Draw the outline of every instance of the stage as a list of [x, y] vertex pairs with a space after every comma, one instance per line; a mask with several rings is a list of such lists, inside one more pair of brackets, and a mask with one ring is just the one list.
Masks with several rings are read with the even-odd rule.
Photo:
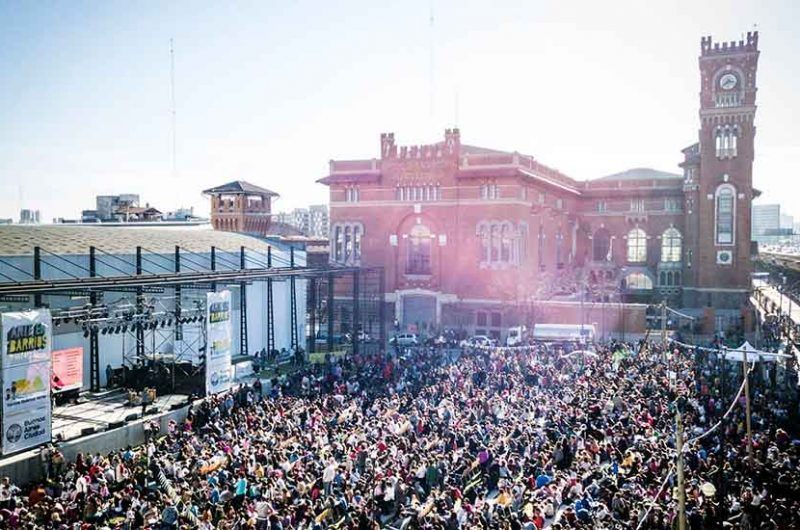
[[[125, 423], [127, 417], [135, 414], [140, 420], [142, 409], [141, 405], [135, 406], [126, 406], [127, 394], [119, 389], [92, 395], [87, 393], [82, 395], [79, 403], [56, 407], [53, 411], [52, 437], [54, 441], [60, 438], [67, 441], [89, 434], [88, 429], [92, 429], [96, 432], [104, 431]], [[155, 413], [155, 408], [161, 413], [169, 411], [174, 405], [182, 405], [186, 403], [188, 397], [183, 394], [172, 394], [157, 397], [154, 403], [148, 406], [148, 411]]]

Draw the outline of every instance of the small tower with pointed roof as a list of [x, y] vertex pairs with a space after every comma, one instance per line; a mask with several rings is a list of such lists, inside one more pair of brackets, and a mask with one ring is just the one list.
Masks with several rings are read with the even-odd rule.
[[244, 181], [237, 180], [202, 191], [204, 195], [211, 196], [211, 223], [215, 230], [244, 233], [255, 235], [266, 235], [270, 229], [271, 211], [271, 200], [279, 195], [271, 190], [254, 185]]

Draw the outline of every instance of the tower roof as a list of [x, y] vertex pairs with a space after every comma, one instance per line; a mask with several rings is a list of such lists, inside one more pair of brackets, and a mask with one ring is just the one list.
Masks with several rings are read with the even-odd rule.
[[260, 187], [245, 181], [237, 180], [225, 184], [208, 189], [203, 191], [204, 194], [249, 194], [267, 196], [279, 196], [279, 194], [268, 189]]

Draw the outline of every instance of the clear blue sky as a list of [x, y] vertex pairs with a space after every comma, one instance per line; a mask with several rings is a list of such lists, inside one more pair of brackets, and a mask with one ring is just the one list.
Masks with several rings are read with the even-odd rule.
[[[761, 33], [755, 183], [765, 193], [761, 202], [783, 201], [790, 212], [800, 216], [800, 208], [787, 202], [798, 195], [800, 95], [800, 2], [695, 2], [574, 2], [429, 0], [397, 2], [347, 1], [218, 2], [6, 1], [0, 2], [0, 215], [17, 218], [20, 206], [41, 209], [44, 218], [77, 217], [81, 209], [93, 208], [95, 194], [133, 192], [163, 210], [194, 205], [202, 215], [209, 209], [199, 191], [232, 179], [244, 179], [280, 192], [278, 210], [327, 200], [327, 189], [313, 182], [325, 174], [329, 158], [377, 157], [379, 133], [394, 130], [400, 143], [432, 142], [457, 120], [465, 142], [528, 153], [578, 179], [592, 178], [638, 166], [677, 171], [681, 148], [696, 140], [699, 79], [697, 59], [701, 34], [724, 40], [738, 39], [756, 23]], [[172, 176], [169, 39], [174, 37], [177, 104], [177, 176]], [[429, 66], [433, 42], [433, 77]]]

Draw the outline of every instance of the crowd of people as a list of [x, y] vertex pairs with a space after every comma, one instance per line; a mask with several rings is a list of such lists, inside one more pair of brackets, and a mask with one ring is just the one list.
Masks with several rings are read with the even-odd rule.
[[170, 423], [165, 432], [150, 431], [146, 444], [106, 454], [82, 454], [73, 462], [48, 463], [47, 481], [23, 489], [0, 479], [0, 527], [16, 529], [139, 528], [162, 529], [197, 528], [280, 530], [393, 529], [629, 529], [664, 530], [677, 528], [676, 417], [680, 414], [684, 428], [686, 528], [800, 529], [800, 441], [796, 440], [797, 393], [790, 385], [752, 384], [752, 461], [748, 459], [741, 385], [742, 366], [721, 378], [719, 359], [707, 352], [648, 344], [621, 344], [611, 341], [586, 354], [552, 346], [480, 349], [415, 349], [332, 359], [321, 374], [303, 367], [284, 381], [261, 381], [197, 402], [183, 423]]

